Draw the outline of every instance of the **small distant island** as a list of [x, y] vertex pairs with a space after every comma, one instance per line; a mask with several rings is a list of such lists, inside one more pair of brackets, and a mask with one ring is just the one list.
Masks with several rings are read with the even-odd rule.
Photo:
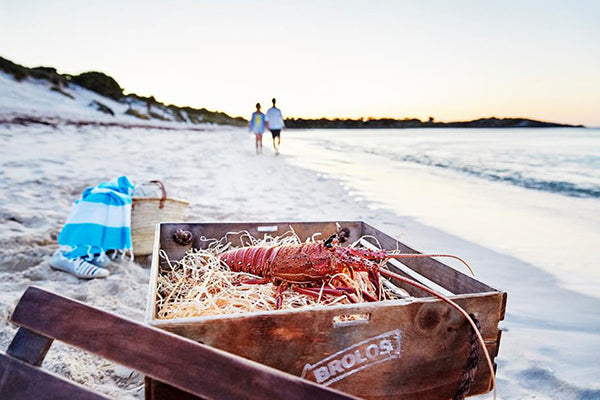
[[394, 129], [417, 128], [537, 128], [560, 127], [572, 127], [583, 128], [583, 125], [571, 125], [540, 121], [524, 118], [502, 118], [490, 117], [467, 121], [445, 122], [437, 122], [432, 118], [426, 121], [422, 121], [416, 118], [404, 119], [381, 118], [381, 119], [368, 118], [356, 119], [300, 119], [290, 118], [285, 120], [286, 127], [292, 129]]

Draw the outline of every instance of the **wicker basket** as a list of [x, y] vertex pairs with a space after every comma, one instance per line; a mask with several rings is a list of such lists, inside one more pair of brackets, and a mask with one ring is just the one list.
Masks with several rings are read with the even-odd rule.
[[162, 198], [133, 198], [131, 218], [131, 229], [133, 250], [136, 257], [150, 255], [153, 251], [155, 228], [157, 223], [175, 221], [182, 221], [184, 213], [189, 204], [187, 201], [169, 198], [168, 197], [163, 183], [159, 181], [151, 181], [160, 186], [162, 193]]

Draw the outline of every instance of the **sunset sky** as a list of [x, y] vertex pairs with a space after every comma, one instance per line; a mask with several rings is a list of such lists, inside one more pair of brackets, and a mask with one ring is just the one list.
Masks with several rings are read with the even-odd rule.
[[600, 1], [324, 1], [194, 1], [190, 0], [156, 1], [66, 1], [0, 0], [0, 56], [28, 66], [52, 65], [65, 74], [96, 70], [112, 75], [127, 92], [154, 96], [163, 102], [224, 111], [232, 115], [248, 117], [257, 101], [267, 106], [271, 97], [277, 97], [285, 117], [415, 117], [449, 121], [491, 116], [515, 116], [600, 127]]

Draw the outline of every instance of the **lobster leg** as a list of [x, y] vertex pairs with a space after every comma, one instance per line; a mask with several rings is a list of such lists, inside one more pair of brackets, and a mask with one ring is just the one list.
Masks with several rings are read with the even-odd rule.
[[[359, 291], [365, 299], [366, 298], [369, 301], [374, 302], [378, 301], [378, 299], [371, 295], [371, 294], [364, 290], [359, 290], [358, 288], [342, 287], [337, 287], [335, 288], [339, 291], [347, 292], [342, 294], [350, 293], [359, 295]], [[329, 289], [325, 289], [323, 290], [327, 290]], [[328, 290], [332, 290], [334, 289], [330, 289]]]
[[318, 292], [315, 292], [311, 290], [304, 288], [295, 287], [294, 290], [299, 293], [311, 296], [318, 299], [319, 297], [319, 296]]
[[282, 305], [283, 299], [283, 292], [282, 285], [280, 285], [277, 290], [276, 301], [275, 309], [278, 310], [280, 310]]
[[352, 303], [357, 303], [357, 300], [349, 293], [355, 293], [357, 290], [350, 288], [340, 288], [336, 289], [328, 288], [320, 288], [322, 289], [314, 288], [304, 288], [296, 287], [295, 290], [299, 293], [311, 296], [318, 299], [323, 295], [329, 295], [339, 297], [344, 296]]
[[379, 279], [379, 275], [376, 273], [374, 269], [369, 269], [368, 273], [370, 280], [373, 284], [378, 297], [382, 296], [381, 295], [381, 291]]
[[255, 279], [250, 279], [239, 282], [238, 284], [265, 284], [271, 282], [268, 278], [257, 278]]
[[361, 292], [364, 298], [371, 302], [377, 302], [378, 300], [378, 299], [367, 292], [363, 290], [361, 290]]

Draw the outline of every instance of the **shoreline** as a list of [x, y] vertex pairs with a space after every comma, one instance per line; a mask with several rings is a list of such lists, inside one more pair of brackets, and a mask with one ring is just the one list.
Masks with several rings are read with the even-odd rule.
[[[342, 137], [330, 132], [318, 131], [315, 135], [290, 132], [287, 137], [294, 142], [292, 162], [322, 174], [341, 179], [354, 197], [371, 200], [372, 206], [385, 207], [401, 215], [415, 216], [422, 222], [475, 242], [483, 246], [513, 255], [560, 278], [565, 287], [600, 298], [600, 276], [595, 268], [597, 261], [590, 250], [600, 238], [598, 213], [600, 209], [598, 179], [591, 163], [581, 167], [577, 176], [569, 176], [571, 168], [544, 166], [542, 160], [553, 150], [547, 146], [538, 148], [540, 153], [531, 163], [520, 147], [536, 141], [554, 139], [566, 149], [555, 156], [558, 163], [571, 158], [580, 150], [600, 140], [599, 132], [589, 135], [565, 129], [555, 133], [551, 130], [540, 132], [517, 132], [502, 145], [500, 151], [485, 149], [486, 145], [499, 141], [504, 135], [500, 133], [459, 130], [447, 134], [430, 130], [425, 134], [414, 130], [405, 134], [394, 132], [351, 132]], [[579, 158], [588, 157], [585, 151]]]

